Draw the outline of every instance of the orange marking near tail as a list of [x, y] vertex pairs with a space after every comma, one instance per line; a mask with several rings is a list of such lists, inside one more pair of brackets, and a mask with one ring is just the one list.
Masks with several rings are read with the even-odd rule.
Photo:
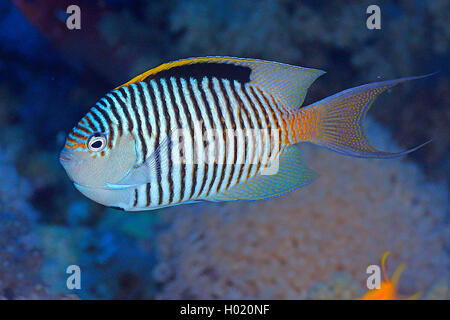
[[[283, 133], [284, 135], [284, 139], [283, 143], [287, 145], [291, 144], [290, 143], [288, 137], [288, 125], [284, 116], [283, 115], [286, 111], [285, 109], [281, 110], [279, 109], [282, 109], [276, 102], [274, 97], [273, 96], [270, 92], [267, 92], [270, 97], [272, 101], [273, 105], [274, 108], [278, 109], [277, 111], [281, 113], [281, 116], [280, 117], [282, 122], [281, 124], [281, 128], [284, 132]], [[284, 111], [285, 112], [280, 112], [280, 111]]]
[[298, 141], [307, 141], [319, 137], [323, 135], [323, 130], [321, 129], [320, 122], [323, 118], [324, 114], [322, 110], [318, 110], [311, 108], [305, 108], [297, 112], [296, 117], [296, 122], [297, 120], [299, 130], [298, 135]]

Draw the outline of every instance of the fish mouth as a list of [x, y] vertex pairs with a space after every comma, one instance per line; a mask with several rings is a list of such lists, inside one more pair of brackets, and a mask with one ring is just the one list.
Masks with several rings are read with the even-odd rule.
[[83, 162], [85, 160], [73, 156], [72, 152], [68, 151], [70, 150], [63, 149], [60, 153], [59, 158], [60, 163], [64, 166], [62, 167], [77, 165]]
[[72, 156], [67, 150], [63, 149], [60, 153], [59, 157], [59, 161], [62, 163], [66, 163], [72, 160], [73, 159]]
[[59, 160], [61, 162], [67, 162], [72, 160], [72, 158], [70, 156], [66, 155], [60, 155]]

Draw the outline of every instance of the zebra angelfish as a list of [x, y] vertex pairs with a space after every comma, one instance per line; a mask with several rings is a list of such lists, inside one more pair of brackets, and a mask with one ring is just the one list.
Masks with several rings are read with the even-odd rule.
[[95, 104], [69, 134], [60, 156], [60, 161], [77, 189], [87, 197], [99, 203], [129, 211], [148, 210], [185, 203], [201, 201], [221, 201], [265, 199], [287, 193], [312, 182], [318, 175], [301, 160], [296, 144], [303, 142], [310, 142], [346, 155], [367, 158], [390, 158], [406, 154], [420, 147], [397, 153], [380, 152], [371, 145], [363, 130], [363, 119], [374, 99], [382, 92], [399, 83], [421, 77], [412, 77], [367, 84], [343, 91], [305, 107], [301, 107], [309, 86], [325, 71], [260, 60], [223, 57], [206, 57], [181, 60], [167, 63], [146, 72], [108, 93]]

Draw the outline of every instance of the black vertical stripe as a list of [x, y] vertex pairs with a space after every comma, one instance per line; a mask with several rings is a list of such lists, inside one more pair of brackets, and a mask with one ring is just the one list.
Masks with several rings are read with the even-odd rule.
[[[186, 108], [187, 108], [183, 93], [181, 91], [181, 84], [179, 79], [176, 79], [176, 80], [175, 84], [172, 84], [172, 81], [169, 82], [170, 86], [173, 90], [171, 90], [169, 90], [170, 96], [170, 98], [174, 107], [173, 110], [174, 108], [175, 119], [177, 124], [177, 128], [180, 129], [182, 128], [181, 119], [178, 105], [176, 105], [176, 100], [174, 95], [173, 89], [174, 90], [176, 89], [172, 86], [175, 85], [177, 91], [180, 97], [181, 105], [185, 111], [186, 113]], [[168, 86], [169, 88], [169, 83]]]
[[[227, 156], [228, 151], [226, 143], [227, 141], [227, 137], [226, 130], [228, 129], [223, 115], [221, 106], [218, 97], [215, 87], [213, 85], [213, 79], [211, 79], [209, 83], [209, 88], [212, 94], [214, 101], [214, 103], [217, 109], [222, 126], [223, 130], [222, 134], [223, 136], [223, 141], [224, 147], [223, 145], [224, 160], [222, 166], [222, 170], [220, 174], [219, 182], [216, 189], [216, 192], [219, 192], [220, 188], [221, 188], [227, 167], [226, 161], [228, 154]], [[225, 92], [221, 92], [223, 93], [221, 94], [225, 96]], [[221, 84], [220, 79], [217, 83]], [[221, 88], [218, 89], [221, 90]]]
[[108, 145], [109, 149], [111, 149], [113, 145], [114, 130], [114, 126], [112, 124], [112, 120], [109, 115], [105, 110], [101, 108], [97, 108], [97, 109], [101, 114], [109, 125], [108, 128], [108, 133], [109, 131], [108, 138]]
[[274, 110], [268, 99], [262, 90], [258, 89], [261, 95], [266, 103], [267, 107], [268, 107], [268, 111], [269, 111], [274, 122], [276, 127], [275, 129], [279, 130], [281, 127], [281, 123], [279, 122]]
[[[287, 129], [287, 124], [284, 116], [281, 116], [280, 118], [281, 120], [280, 131], [282, 131], [281, 134], [285, 134], [286, 135], [288, 134]], [[275, 99], [272, 94], [268, 93], [272, 101], [272, 105], [270, 105], [278, 111], [278, 112], [282, 111], [282, 108], [280, 107]]]
[[224, 88], [223, 80], [219, 82], [220, 88], [224, 97], [225, 101], [225, 106], [228, 111], [230, 117], [231, 125], [232, 123], [233, 135], [234, 146], [233, 151], [233, 161], [230, 165], [231, 167], [230, 174], [226, 183], [226, 185], [225, 189], [228, 189], [230, 185], [232, 178], [234, 174], [235, 167], [237, 160], [237, 146], [236, 125], [236, 121], [228, 94], [225, 87]]
[[[175, 85], [179, 95], [180, 96], [181, 106], [183, 109], [186, 116], [189, 128], [190, 133], [193, 138], [194, 135], [194, 125], [191, 114], [188, 109], [187, 103], [185, 99], [184, 95], [182, 91], [182, 85], [180, 81], [180, 79], [176, 79], [176, 81]], [[173, 92], [171, 92], [171, 99], [175, 100], [174, 95], [173, 97]], [[178, 123], [181, 128], [181, 124], [179, 121]], [[178, 109], [177, 112], [178, 114]]]
[[[194, 124], [187, 104], [186, 99], [182, 90], [182, 84], [180, 79], [176, 79], [176, 85], [178, 93], [180, 97], [181, 106], [183, 109], [187, 119], [192, 140], [192, 152], [193, 152], [192, 156], [193, 176], [196, 176], [197, 172], [196, 171], [195, 160], [195, 156], [194, 154], [196, 150], [194, 140], [195, 142]], [[185, 187], [186, 183], [185, 179], [186, 173], [186, 166], [184, 162], [180, 167], [181, 189], [180, 194], [184, 198]], [[191, 198], [193, 193], [195, 189], [195, 186], [192, 182], [191, 187], [189, 194], [189, 199]], [[177, 109], [177, 122], [181, 128], [180, 120], [179, 119], [180, 115]], [[196, 116], [195, 120], [198, 121], [198, 119]], [[187, 80], [185, 80], [185, 81], [187, 85]], [[185, 139], [183, 143], [186, 143]]]
[[[258, 112], [253, 102], [250, 98], [245, 87], [245, 85], [242, 91], [249, 103], [248, 107], [251, 108], [255, 116], [259, 131], [257, 133], [259, 137], [261, 131], [259, 130], [263, 129], [260, 117]], [[256, 145], [254, 147], [254, 153], [252, 161], [252, 164], [254, 164], [254, 160], [257, 160], [256, 167], [257, 167], [256, 172], [257, 173], [259, 169], [260, 165], [260, 161], [258, 153], [258, 149]], [[248, 172], [246, 178], [247, 180], [250, 178], [251, 166]], [[261, 142], [262, 144], [262, 138], [261, 140], [260, 138]], [[255, 137], [256, 141], [257, 137]]]
[[[116, 91], [113, 91], [112, 93], [114, 97], [115, 97], [118, 103], [118, 108], [119, 106], [122, 110], [125, 116], [125, 118], [129, 132], [132, 133], [133, 133], [134, 125], [130, 115], [129, 112], [128, 108], [125, 101], [124, 101]], [[120, 91], [125, 98], [126, 100], [127, 95], [123, 93], [126, 91], [122, 88], [119, 88]]]
[[96, 132], [97, 130], [97, 129], [93, 123], [87, 115], [84, 118], [87, 123], [89, 128], [90, 128], [92, 132]]
[[229, 93], [238, 103], [237, 109], [238, 117], [238, 122], [236, 123], [239, 127], [242, 133], [244, 141], [243, 139], [242, 144], [243, 142], [244, 163], [236, 164], [239, 165], [239, 170], [238, 174], [236, 178], [236, 184], [239, 184], [243, 169], [244, 169], [246, 161], [248, 154], [247, 150], [248, 144], [247, 138], [245, 134], [246, 129], [242, 116], [243, 109], [244, 108], [243, 103], [239, 98], [236, 91], [235, 90], [234, 85], [235, 84], [230, 82], [230, 93]]
[[[157, 92], [155, 92], [153, 86], [151, 85], [152, 81], [148, 83], [149, 87], [149, 90], [148, 90], [152, 101], [154, 101], [154, 106], [153, 110], [155, 113], [156, 128], [155, 143], [155, 151], [158, 150], [159, 145], [160, 131], [161, 125], [160, 127], [160, 122], [158, 106], [156, 104], [156, 100], [157, 102], [156, 96]], [[159, 152], [155, 152], [155, 159], [157, 167], [156, 170], [157, 175], [158, 193], [158, 199], [160, 205], [162, 202], [162, 195], [163, 195], [161, 174], [160, 161], [160, 157]]]
[[[142, 156], [140, 163], [142, 163], [146, 160], [147, 156], [147, 146], [146, 142], [144, 138], [144, 134], [143, 130], [142, 121], [139, 114], [137, 104], [137, 99], [136, 101], [137, 96], [136, 91], [137, 87], [134, 83], [132, 86], [132, 90], [130, 90], [130, 94], [131, 106], [137, 124], [137, 128], [139, 143], [142, 149], [141, 152], [141, 158]], [[142, 106], [142, 102], [140, 101], [140, 102]]]
[[259, 97], [254, 90], [253, 87], [249, 86], [250, 90], [261, 109], [266, 122], [265, 127], [267, 127], [270, 131], [271, 127], [271, 124], [267, 111]]
[[82, 140], [86, 140], [86, 136], [84, 136], [78, 133], [79, 132], [72, 131], [70, 134], [74, 137], [79, 139]]
[[[190, 81], [186, 80], [186, 84], [188, 91], [190, 97], [193, 104], [193, 107], [196, 113], [196, 119], [201, 122], [203, 150], [206, 150], [207, 146], [207, 141], [203, 140], [206, 135], [206, 127], [203, 119], [201, 115], [201, 111], [199, 107], [194, 93]], [[193, 168], [193, 172], [191, 193], [189, 199], [193, 197], [195, 190], [197, 182], [198, 166], [203, 164], [197, 164], [198, 158], [194, 158]], [[207, 171], [206, 172], [206, 176], [204, 173], [203, 180], [203, 187], [206, 181]], [[203, 161], [206, 169], [206, 158]], [[199, 191], [201, 192], [202, 187]]]
[[123, 122], [121, 118], [118, 113], [117, 107], [112, 98], [108, 96], [106, 96], [105, 99], [108, 103], [109, 105], [109, 109], [117, 120], [118, 122], [118, 129], [119, 137], [121, 137], [123, 133]]
[[[270, 136], [268, 137], [274, 141], [277, 141], [274, 139], [278, 139], [278, 137], [272, 137], [273, 130], [274, 131], [278, 134], [277, 128], [272, 128], [271, 118], [275, 122], [275, 126], [277, 126], [276, 118], [268, 100], [261, 89], [257, 88], [256, 89], [260, 94], [267, 106], [267, 108], [263, 108], [263, 109], [265, 113]], [[268, 158], [269, 162], [272, 156], [272, 150], [275, 146], [274, 143], [269, 142], [270, 149], [269, 153]], [[259, 100], [257, 95], [255, 95], [260, 102], [260, 103], [263, 107], [263, 103]], [[269, 114], [270, 112], [271, 116]]]
[[[207, 78], [207, 84], [210, 91], [213, 97], [214, 101], [214, 105], [212, 106], [211, 107], [211, 103], [207, 98], [206, 100], [208, 104], [208, 108], [210, 109], [215, 108], [218, 113], [218, 124], [221, 128], [223, 132], [223, 135], [225, 135], [225, 131], [224, 133], [225, 128], [222, 128], [222, 121], [223, 117], [218, 104], [217, 97], [212, 86], [212, 79]], [[206, 197], [208, 197], [215, 182], [218, 178], [217, 174], [218, 162], [217, 164], [219, 153], [217, 149], [218, 149], [218, 145], [217, 143], [217, 148], [215, 148], [214, 156], [214, 160], [212, 180], [209, 186], [208, 190], [206, 194]], [[203, 86], [202, 87], [202, 91], [204, 91]]]
[[134, 194], [134, 200], [133, 207], [136, 207], [138, 202], [138, 189], [136, 188], [133, 190], [135, 191]]
[[146, 186], [146, 206], [149, 207], [151, 203], [151, 199], [150, 186], [151, 188], [150, 183], [147, 183]]
[[249, 102], [249, 106], [252, 110], [254, 112], [257, 123], [259, 129], [263, 129], [262, 122], [261, 124], [261, 119], [260, 119], [258, 111], [255, 106], [254, 103], [248, 94], [246, 89], [245, 86], [242, 89], [242, 91], [244, 95], [248, 101]]
[[77, 129], [81, 131], [87, 135], [88, 136], [92, 133], [83, 126], [79, 124], [81, 123], [79, 123], [74, 127]]
[[[197, 178], [199, 165], [198, 160], [199, 158], [195, 156], [195, 152], [194, 155], [192, 163], [192, 167], [191, 186], [191, 191], [188, 197], [188, 199], [192, 199], [193, 196], [197, 185]], [[186, 173], [186, 166], [183, 172], [185, 176]], [[183, 181], [185, 181], [185, 177], [183, 177]]]
[[104, 125], [102, 119], [101, 121], [100, 117], [93, 111], [98, 109], [94, 107], [92, 107], [89, 113], [99, 125], [100, 128], [100, 132], [105, 133], [106, 131], [106, 129]]
[[[186, 163], [181, 163], [179, 164], [180, 168], [180, 201], [184, 199], [185, 188], [186, 184]], [[191, 189], [192, 191], [192, 187], [191, 185]]]
[[[166, 83], [168, 90], [169, 94], [169, 98], [172, 109], [174, 111], [176, 126], [177, 128], [181, 128], [181, 123], [179, 111], [179, 106], [177, 105], [174, 93], [174, 90], [179, 90], [177, 82], [174, 89], [173, 87], [171, 79], [166, 79]], [[174, 174], [172, 157], [172, 148], [169, 148], [170, 152], [169, 156], [170, 160], [169, 165], [170, 165], [169, 170], [170, 179], [169, 183], [172, 182], [172, 186], [171, 195], [169, 203], [172, 203], [174, 198], [173, 181], [172, 175]], [[183, 179], [180, 184], [180, 197], [183, 198], [184, 194], [184, 190], [185, 184]], [[180, 170], [183, 171], [185, 170], [185, 165], [182, 163], [180, 163]], [[184, 178], [184, 174], [183, 176], [180, 171], [180, 178]]]
[[[165, 81], [169, 92], [171, 91], [171, 86], [168, 85], [166, 79], [161, 79], [156, 82], [158, 86], [158, 90], [160, 91], [162, 106], [162, 110], [163, 114], [166, 118], [167, 123], [166, 126], [166, 135], [165, 133], [166, 138], [169, 138], [169, 143], [167, 152], [168, 152], [167, 158], [168, 166], [168, 171], [167, 178], [169, 186], [169, 202], [167, 203], [172, 203], [174, 195], [174, 189], [173, 182], [172, 178], [173, 164], [170, 151], [171, 150], [170, 133], [171, 120], [169, 115], [168, 108], [166, 102], [166, 98], [163, 86], [161, 81]], [[170, 100], [170, 94], [169, 97]]]
[[147, 103], [144, 92], [145, 88], [143, 86], [142, 82], [140, 82], [138, 83], [138, 87], [139, 95], [140, 99], [144, 113], [144, 115], [146, 123], [146, 129], [148, 137], [152, 137], [152, 131], [149, 115], [149, 108], [152, 106], [148, 106]]
[[[206, 94], [202, 87], [201, 81], [197, 81], [197, 90], [198, 90], [200, 94], [200, 98], [202, 102], [205, 107], [205, 109], [211, 128], [209, 128], [215, 130], [215, 123], [214, 123], [209, 105], [207, 102]], [[199, 194], [202, 194], [206, 185], [207, 177], [208, 179], [209, 166], [208, 159], [205, 159], [204, 164], [204, 173], [202, 182]], [[208, 148], [208, 141], [204, 141], [204, 149]], [[197, 98], [194, 94], [194, 98], [196, 99]], [[206, 132], [204, 137], [206, 138]]]
[[[251, 129], [255, 129], [254, 128], [253, 122], [250, 115], [237, 91], [235, 85], [237, 84], [233, 81], [230, 85], [233, 95], [238, 102], [240, 110], [242, 110], [244, 113], [248, 121], [248, 123]], [[252, 150], [248, 142], [249, 137], [245, 134], [244, 133], [245, 147], [245, 160], [244, 164], [248, 164], [248, 174], [251, 170], [252, 166]], [[238, 183], [243, 177], [243, 170], [245, 166], [246, 165], [242, 165], [239, 171], [239, 174], [237, 179]], [[253, 135], [250, 135], [250, 139], [252, 139], [253, 145], [255, 144], [255, 140], [253, 139]], [[243, 124], [244, 130], [246, 130], [244, 125]], [[244, 91], [242, 90], [242, 86], [241, 85], [241, 91]]]
[[[271, 125], [267, 112], [263, 104], [256, 93], [255, 92], [252, 86], [249, 86], [250, 94], [252, 94], [254, 97], [261, 110], [264, 117], [265, 122], [264, 129], [268, 129], [270, 134]], [[265, 136], [261, 135], [262, 149], [261, 158], [259, 162], [258, 163], [257, 172], [259, 172], [259, 169], [261, 165], [267, 165], [264, 163], [265, 164], [262, 163], [263, 159], [264, 149], [268, 147], [269, 148], [268, 159], [269, 159], [271, 155], [270, 136], [269, 137], [269, 141], [266, 141], [266, 140]]]
[[[194, 139], [195, 139], [194, 132], [194, 127], [193, 121], [186, 102], [184, 95], [182, 91], [182, 85], [180, 79], [176, 79], [174, 86], [175, 86], [174, 90], [177, 90], [178, 94], [180, 98], [180, 104], [182, 105], [176, 107], [177, 112], [176, 113], [178, 126], [181, 127], [180, 118], [178, 107], [183, 108], [188, 124], [190, 135], [192, 143], [191, 147], [192, 152], [195, 152]], [[180, 190], [181, 198], [184, 198], [185, 189], [186, 181], [185, 183], [186, 169], [186, 163], [180, 163], [180, 176], [181, 182]], [[193, 187], [191, 184], [191, 190], [187, 192], [191, 195]], [[186, 143], [186, 140], [184, 139], [183, 143]]]
[[216, 129], [215, 122], [213, 121], [213, 117], [211, 111], [211, 107], [208, 102], [208, 100], [206, 96], [206, 92], [203, 90], [202, 83], [200, 80], [198, 83], [197, 81], [198, 87], [198, 89], [200, 93], [202, 101], [205, 106], [206, 114], [207, 112], [208, 119], [212, 127], [211, 129]]

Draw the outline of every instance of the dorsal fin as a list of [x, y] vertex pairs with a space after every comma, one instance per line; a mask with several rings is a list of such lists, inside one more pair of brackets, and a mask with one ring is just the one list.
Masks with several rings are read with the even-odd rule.
[[[179, 70], [182, 66], [184, 70], [189, 71], [188, 66], [200, 65], [201, 66], [207, 67], [206, 63], [207, 64], [214, 63], [215, 66], [222, 64], [226, 66], [227, 65], [233, 66], [233, 60], [239, 60], [239, 58], [217, 57], [200, 57], [198, 58], [191, 58], [178, 60], [166, 63], [154, 68], [147, 71], [135, 77], [126, 83], [116, 88], [117, 89], [123, 86], [128, 86], [129, 84], [139, 82], [149, 78], [155, 78], [159, 76], [159, 75], [163, 77], [171, 75], [170, 70], [174, 71], [175, 68]], [[199, 72], [201, 68], [193, 68], [195, 72]], [[250, 75], [251, 69], [249, 71], [248, 78]]]
[[307, 90], [314, 80], [325, 72], [321, 70], [306, 68], [280, 63], [255, 59], [238, 58], [230, 57], [204, 57], [202, 58], [192, 58], [179, 60], [163, 64], [139, 75], [119, 87], [125, 86], [148, 79], [163, 77], [178, 76], [191, 77], [198, 78], [206, 76], [214, 76], [231, 80], [235, 80], [243, 83], [250, 82], [265, 90], [269, 91], [287, 106], [295, 108], [300, 107], [304, 100]]

